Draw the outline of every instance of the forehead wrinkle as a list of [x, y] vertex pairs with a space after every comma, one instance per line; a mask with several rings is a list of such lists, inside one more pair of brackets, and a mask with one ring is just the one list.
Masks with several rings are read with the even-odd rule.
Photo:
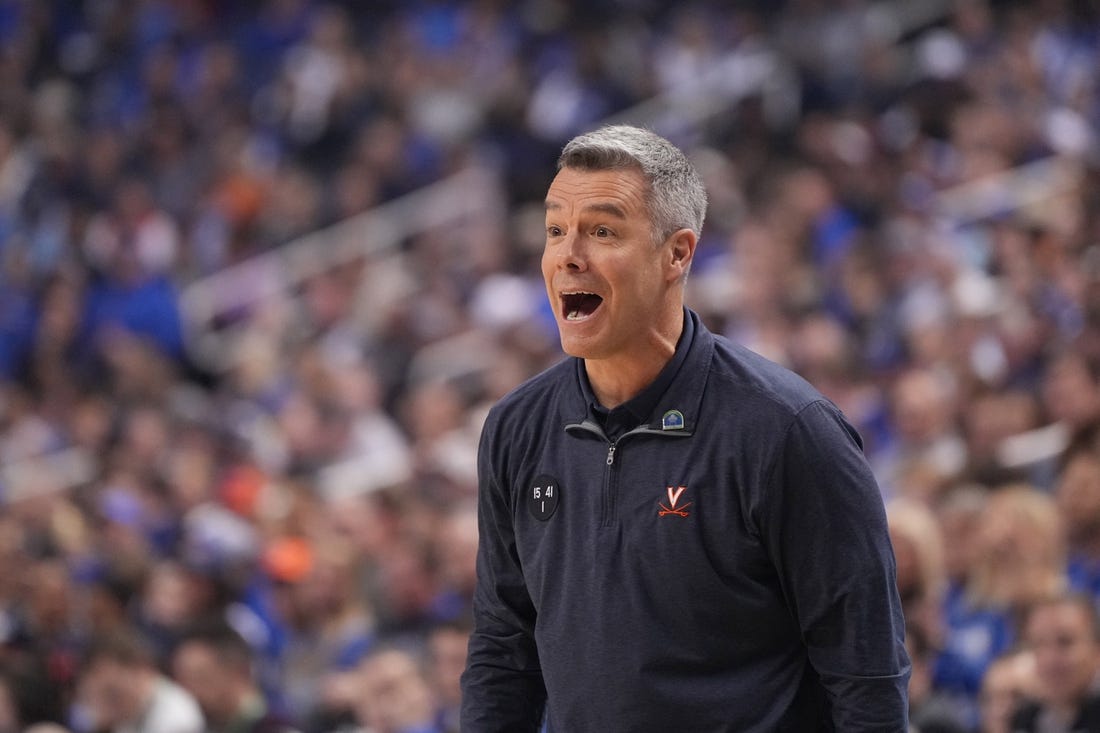
[[630, 170], [606, 170], [590, 171], [579, 169], [563, 168], [551, 183], [545, 199], [546, 210], [557, 212], [567, 209], [582, 213], [603, 213], [625, 220], [630, 218], [628, 212], [645, 209], [645, 183], [640, 173]]
[[[612, 202], [595, 202], [582, 205], [579, 209], [581, 213], [600, 213], [607, 214], [619, 219], [624, 220], [628, 219], [627, 214], [623, 207], [616, 203]], [[557, 212], [566, 209], [559, 201], [548, 198], [545, 203], [545, 210], [548, 212]]]
[[597, 202], [582, 207], [582, 211], [588, 212], [603, 213], [611, 215], [617, 218], [625, 220], [627, 216], [624, 210], [617, 204], [609, 202]]

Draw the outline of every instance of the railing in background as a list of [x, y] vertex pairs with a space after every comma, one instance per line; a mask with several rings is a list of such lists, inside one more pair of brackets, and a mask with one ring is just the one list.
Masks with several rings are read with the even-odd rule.
[[[183, 292], [182, 303], [189, 352], [203, 367], [221, 372], [233, 365], [238, 327], [224, 325], [232, 314], [270, 299], [294, 297], [295, 290], [310, 277], [360, 257], [382, 255], [408, 237], [469, 215], [505, 216], [499, 209], [499, 181], [488, 170], [466, 170], [396, 201], [288, 243], [277, 249], [191, 283]], [[777, 124], [797, 118], [799, 99], [799, 77], [787, 59], [765, 45], [749, 41], [724, 56], [692, 85], [659, 95], [607, 118], [604, 123], [640, 123], [676, 140], [691, 134], [700, 124], [753, 95], [760, 95], [765, 115]], [[920, 4], [902, 0], [886, 0], [868, 6], [862, 20], [886, 44], [900, 43], [910, 33], [946, 17], [951, 12], [952, 0], [929, 0]]]
[[235, 343], [243, 328], [239, 314], [245, 319], [250, 310], [274, 299], [293, 298], [297, 289], [311, 278], [349, 264], [361, 258], [386, 256], [407, 238], [470, 216], [502, 217], [498, 178], [486, 169], [468, 168], [446, 179], [326, 228], [306, 235], [269, 252], [261, 254], [194, 282], [183, 291], [181, 301], [189, 352], [204, 367], [217, 371], [230, 369], [239, 353]]
[[[294, 299], [308, 279], [364, 258], [397, 258], [399, 245], [409, 237], [470, 216], [503, 217], [498, 177], [490, 170], [470, 169], [379, 207], [187, 284], [180, 297], [189, 354], [205, 369], [224, 373], [242, 357], [240, 338], [249, 314], [271, 303]], [[729, 53], [694, 85], [649, 99], [604, 121], [644, 124], [661, 133], [678, 139], [750, 95], [760, 94], [768, 119], [781, 120], [798, 114], [798, 76], [787, 60], [768, 48], [751, 44]], [[1054, 163], [1029, 168], [940, 193], [937, 198], [940, 214], [959, 221], [980, 218], [998, 196], [1030, 201], [1056, 193], [1052, 186], [1073, 185], [1073, 178], [1056, 173]], [[1, 503], [49, 491], [69, 489], [92, 480], [99, 474], [95, 459], [75, 449], [25, 458], [0, 466]], [[875, 29], [883, 43], [902, 43], [913, 32], [945, 18], [951, 12], [952, 0], [884, 0], [868, 6], [863, 22]], [[447, 338], [435, 345], [446, 351]]]

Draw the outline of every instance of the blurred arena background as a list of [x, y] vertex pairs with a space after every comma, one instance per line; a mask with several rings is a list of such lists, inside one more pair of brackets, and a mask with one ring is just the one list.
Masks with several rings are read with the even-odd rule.
[[[707, 183], [712, 206], [689, 283], [689, 300], [712, 328], [801, 373], [840, 406], [861, 431], [888, 505], [914, 659], [913, 718], [917, 730], [1002, 730], [1003, 708], [1035, 686], [1019, 624], [1031, 601], [1064, 585], [1100, 598], [1100, 146], [1100, 6], [1083, 0], [798, 0], [745, 2], [634, 0], [378, 0], [0, 0], [0, 733], [50, 721], [77, 732], [112, 728], [98, 711], [109, 682], [95, 652], [109, 638], [122, 673], [174, 683], [212, 711], [178, 653], [197, 628], [227, 628], [243, 640], [266, 711], [305, 733], [454, 731], [476, 549], [476, 443], [483, 413], [496, 398], [561, 356], [539, 273], [543, 195], [563, 142], [608, 120], [645, 124], [690, 151]], [[225, 634], [207, 634], [228, 660], [237, 648]]]

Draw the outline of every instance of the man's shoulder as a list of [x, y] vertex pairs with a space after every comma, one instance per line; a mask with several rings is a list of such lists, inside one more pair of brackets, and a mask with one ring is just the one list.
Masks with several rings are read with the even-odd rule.
[[822, 394], [802, 377], [790, 369], [756, 352], [721, 335], [713, 335], [714, 345], [711, 374], [721, 394], [736, 395], [735, 399], [743, 404], [746, 399], [756, 400], [787, 413], [797, 413], [809, 404], [825, 400]]

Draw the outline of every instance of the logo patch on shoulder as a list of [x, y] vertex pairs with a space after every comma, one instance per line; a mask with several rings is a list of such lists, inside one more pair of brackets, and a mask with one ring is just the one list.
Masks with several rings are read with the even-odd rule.
[[663, 416], [661, 422], [661, 430], [680, 430], [685, 428], [685, 420], [683, 414], [677, 410], [668, 410]]
[[560, 500], [561, 487], [557, 479], [547, 474], [543, 474], [536, 477], [533, 485], [528, 489], [527, 500], [529, 511], [534, 518], [541, 521], [547, 521], [555, 512]]

